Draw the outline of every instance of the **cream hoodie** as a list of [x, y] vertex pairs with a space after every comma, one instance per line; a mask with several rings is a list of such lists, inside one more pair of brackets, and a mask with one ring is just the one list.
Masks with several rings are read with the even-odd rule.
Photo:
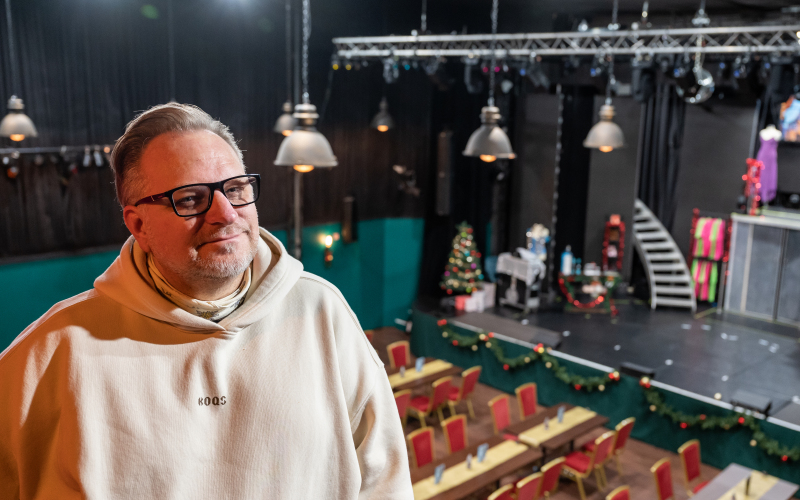
[[302, 271], [302, 264], [288, 255], [280, 242], [263, 228], [253, 269], [253, 283], [244, 304], [217, 324], [182, 310], [156, 292], [146, 271], [146, 256], [131, 237], [122, 249], [121, 254], [89, 291], [59, 303], [28, 328], [0, 355], [0, 498], [5, 499], [201, 499], [413, 499], [402, 427], [384, 368], [339, 291], [325, 280]]

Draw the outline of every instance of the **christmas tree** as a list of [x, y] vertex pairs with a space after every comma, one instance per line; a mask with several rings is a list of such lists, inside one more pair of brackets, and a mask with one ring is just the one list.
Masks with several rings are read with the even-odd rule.
[[477, 289], [479, 283], [483, 281], [483, 275], [480, 263], [481, 254], [477, 250], [474, 240], [473, 229], [469, 224], [463, 222], [456, 227], [458, 232], [453, 240], [452, 247], [440, 285], [448, 294], [459, 293], [471, 293]]

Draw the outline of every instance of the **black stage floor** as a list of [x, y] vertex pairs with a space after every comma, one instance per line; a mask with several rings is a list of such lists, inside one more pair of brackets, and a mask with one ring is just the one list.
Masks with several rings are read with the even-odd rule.
[[[486, 312], [506, 319], [492, 330], [528, 342], [533, 342], [534, 337], [542, 338], [543, 333], [560, 333], [562, 340], [559, 351], [614, 368], [626, 361], [654, 368], [658, 381], [710, 397], [720, 392], [723, 401], [729, 401], [734, 392], [739, 389], [772, 398], [772, 415], [784, 407], [788, 410], [798, 409], [791, 402], [800, 403], [800, 331], [796, 328], [730, 315], [718, 315], [711, 309], [694, 315], [686, 310], [652, 310], [640, 301], [618, 301], [619, 315], [572, 313], [557, 311], [544, 311], [524, 317], [517, 309], [497, 308]], [[433, 301], [420, 300], [419, 307], [430, 312], [438, 309]], [[500, 329], [509, 319], [517, 320], [519, 327]], [[492, 320], [484, 314], [483, 322]], [[521, 324], [527, 319], [528, 326]]]

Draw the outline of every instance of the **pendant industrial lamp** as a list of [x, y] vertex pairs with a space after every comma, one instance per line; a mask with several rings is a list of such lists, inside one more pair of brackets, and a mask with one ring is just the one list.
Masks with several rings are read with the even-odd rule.
[[338, 162], [327, 139], [314, 127], [319, 116], [316, 111], [316, 107], [310, 103], [308, 88], [308, 43], [310, 35], [310, 0], [302, 0], [303, 37], [302, 48], [302, 82], [303, 88], [302, 103], [296, 105], [294, 114], [297, 124], [291, 134], [283, 139], [274, 164], [280, 166], [292, 166], [297, 172], [309, 172], [315, 168], [332, 167], [338, 166]]
[[477, 156], [485, 162], [492, 162], [498, 159], [514, 159], [516, 156], [511, 146], [508, 136], [498, 124], [501, 117], [499, 108], [495, 106], [494, 97], [496, 56], [495, 51], [499, 0], [493, 0], [491, 18], [492, 28], [490, 79], [488, 105], [481, 110], [481, 119], [482, 125], [471, 135], [463, 152], [465, 156]]
[[[605, 102], [601, 107], [599, 112], [600, 120], [592, 127], [583, 143], [584, 147], [598, 149], [604, 153], [613, 151], [613, 149], [622, 147], [624, 144], [624, 137], [621, 129], [613, 120], [615, 113], [611, 98], [611, 91], [616, 82], [614, 74], [614, 58], [611, 54], [609, 64], [609, 73], [608, 82], [606, 88], [606, 97]], [[617, 18], [618, 0], [615, 0], [612, 18], [612, 23], [609, 27], [613, 26], [618, 27]]]
[[394, 127], [394, 121], [388, 111], [388, 104], [385, 96], [383, 97], [379, 106], [379, 112], [376, 114], [371, 123], [371, 127], [376, 129], [381, 132], [385, 132]]
[[[27, 137], [37, 137], [38, 133], [31, 119], [23, 112], [24, 108], [23, 100], [14, 95], [12, 95], [8, 102], [8, 113], [0, 122], [0, 136], [4, 137], [8, 137], [13, 141], [19, 142], [23, 140]], [[12, 74], [12, 86], [18, 90], [18, 78], [13, 40], [13, 30], [11, 14], [10, 0], [5, 0], [5, 5], [8, 37], [9, 39], [9, 49], [10, 63]]]
[[291, 96], [292, 88], [291, 59], [292, 61], [291, 50], [291, 26], [292, 22], [291, 15], [291, 0], [286, 0], [285, 11], [286, 9], [286, 72], [287, 100], [283, 105], [283, 113], [277, 120], [273, 130], [285, 136], [289, 136], [297, 125], [297, 121], [292, 115], [292, 100]]

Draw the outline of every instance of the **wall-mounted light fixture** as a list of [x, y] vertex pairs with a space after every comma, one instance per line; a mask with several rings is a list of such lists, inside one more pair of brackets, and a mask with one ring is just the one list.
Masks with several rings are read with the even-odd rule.
[[325, 235], [320, 235], [319, 239], [321, 244], [325, 246], [324, 255], [324, 263], [326, 268], [331, 267], [333, 260], [332, 244], [340, 239], [340, 235], [337, 231], [336, 233]]

